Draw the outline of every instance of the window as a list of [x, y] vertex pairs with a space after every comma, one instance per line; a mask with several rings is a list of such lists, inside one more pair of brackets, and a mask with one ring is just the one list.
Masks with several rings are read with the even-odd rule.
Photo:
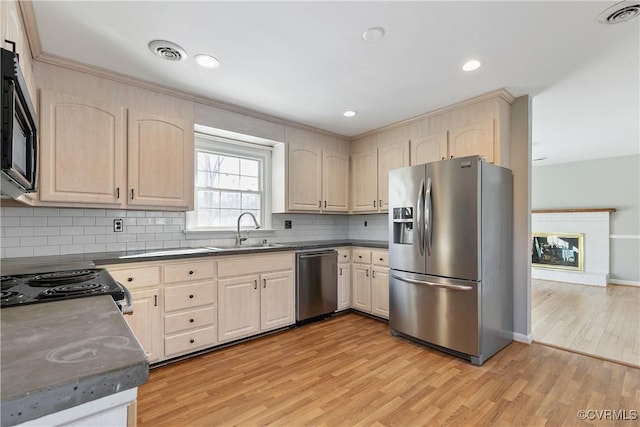
[[[189, 214], [187, 228], [195, 231], [236, 230], [238, 216], [244, 212], [250, 212], [255, 216], [262, 228], [270, 228], [270, 191], [270, 162], [271, 156], [270, 147], [254, 147], [249, 144], [238, 145], [238, 142], [217, 137], [205, 137], [197, 136], [195, 140], [195, 185], [194, 212]], [[242, 218], [241, 226], [254, 228], [253, 220], [247, 215]]]

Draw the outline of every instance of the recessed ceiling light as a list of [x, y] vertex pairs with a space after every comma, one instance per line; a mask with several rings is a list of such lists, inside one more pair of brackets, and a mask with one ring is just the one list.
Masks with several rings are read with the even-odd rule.
[[199, 54], [194, 56], [195, 61], [201, 66], [205, 68], [209, 68], [211, 69], [219, 67], [220, 63], [217, 59], [209, 55], [205, 54]]
[[349, 111], [345, 111], [343, 114], [344, 117], [354, 117], [357, 113], [358, 112], [351, 110], [347, 110]]
[[385, 30], [381, 27], [373, 27], [368, 29], [363, 32], [362, 36], [364, 40], [370, 42], [374, 42], [379, 40], [384, 36], [385, 32]]
[[468, 61], [461, 68], [465, 71], [473, 71], [479, 68], [479, 67], [483, 64], [478, 60], [473, 59]]

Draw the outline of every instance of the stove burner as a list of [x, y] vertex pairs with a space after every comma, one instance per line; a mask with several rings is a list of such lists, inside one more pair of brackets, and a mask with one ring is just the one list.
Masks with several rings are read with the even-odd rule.
[[24, 295], [18, 292], [10, 291], [0, 291], [0, 302], [4, 304], [5, 303], [20, 302], [23, 298], [24, 300]]
[[98, 276], [98, 272], [90, 270], [78, 270], [76, 271], [67, 271], [55, 272], [38, 275], [28, 280], [31, 286], [42, 287], [62, 282], [69, 283], [77, 283], [82, 282], [96, 278]]
[[77, 284], [71, 284], [56, 286], [52, 288], [46, 290], [39, 294], [37, 298], [48, 298], [53, 297], [64, 296], [79, 295], [90, 294], [102, 291], [102, 285], [95, 283], [79, 283]]
[[6, 290], [20, 283], [21, 282], [17, 279], [13, 277], [9, 276], [2, 276], [0, 282], [0, 289], [2, 290]]

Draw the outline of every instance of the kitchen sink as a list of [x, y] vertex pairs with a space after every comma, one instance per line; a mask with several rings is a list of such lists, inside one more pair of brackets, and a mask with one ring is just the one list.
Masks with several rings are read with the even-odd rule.
[[271, 243], [267, 243], [269, 244], [238, 245], [219, 247], [206, 247], [205, 249], [212, 251], [227, 251], [248, 250], [254, 250], [275, 248], [279, 248], [288, 247], [287, 245], [281, 244]]

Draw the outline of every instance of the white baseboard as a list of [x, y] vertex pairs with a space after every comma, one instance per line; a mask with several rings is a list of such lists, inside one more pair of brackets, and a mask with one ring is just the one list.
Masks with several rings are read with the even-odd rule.
[[629, 286], [633, 286], [640, 287], [640, 282], [635, 281], [631, 281], [614, 279], [610, 279], [609, 282], [611, 284], [624, 285]]
[[532, 334], [525, 335], [519, 333], [513, 332], [513, 340], [524, 343], [528, 344], [532, 344], [533, 338]]

